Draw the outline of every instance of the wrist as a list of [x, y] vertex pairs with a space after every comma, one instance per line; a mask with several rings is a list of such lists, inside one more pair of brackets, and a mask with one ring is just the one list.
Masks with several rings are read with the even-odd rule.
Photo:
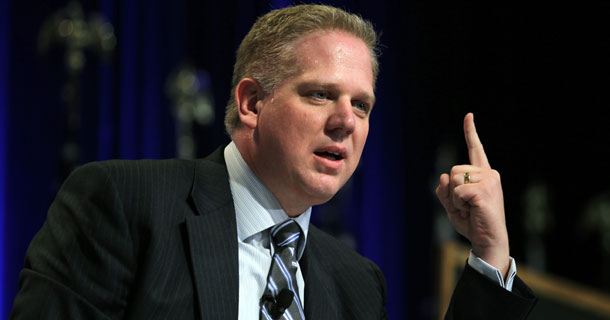
[[472, 250], [473, 254], [483, 260], [490, 265], [499, 270], [505, 278], [507, 274], [510, 266], [510, 256], [508, 246], [494, 247], [478, 247], [473, 246]]

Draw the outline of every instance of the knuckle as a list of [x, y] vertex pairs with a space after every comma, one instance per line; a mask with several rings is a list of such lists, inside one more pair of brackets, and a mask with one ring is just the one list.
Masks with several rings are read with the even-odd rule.
[[452, 176], [456, 175], [460, 175], [462, 174], [464, 170], [464, 166], [462, 165], [454, 165], [451, 169], [451, 174]]
[[498, 171], [492, 169], [491, 171], [490, 169], [490, 175], [488, 181], [489, 185], [496, 186], [501, 185], [501, 179], [500, 175]]
[[459, 185], [460, 181], [459, 179], [459, 175], [458, 174], [454, 174], [453, 176], [452, 174], [452, 182], [454, 186]]
[[454, 177], [457, 173], [457, 166], [453, 166], [451, 169], [451, 176]]

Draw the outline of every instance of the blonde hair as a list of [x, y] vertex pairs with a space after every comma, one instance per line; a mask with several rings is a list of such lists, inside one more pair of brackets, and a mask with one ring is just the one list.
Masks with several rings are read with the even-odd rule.
[[272, 11], [258, 18], [255, 23], [238, 48], [233, 72], [231, 96], [226, 108], [225, 119], [225, 129], [230, 136], [232, 131], [241, 124], [235, 99], [235, 88], [240, 81], [245, 78], [251, 78], [257, 81], [266, 95], [272, 92], [278, 84], [296, 73], [296, 57], [293, 51], [293, 43], [302, 37], [319, 31], [338, 30], [349, 33], [362, 40], [369, 49], [371, 57], [373, 80], [375, 82], [379, 70], [377, 45], [378, 37], [371, 23], [359, 16], [334, 7], [323, 5], [298, 5]]

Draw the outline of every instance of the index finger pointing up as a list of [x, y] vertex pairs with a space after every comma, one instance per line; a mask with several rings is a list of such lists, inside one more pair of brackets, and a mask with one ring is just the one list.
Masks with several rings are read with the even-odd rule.
[[472, 113], [468, 113], [464, 119], [464, 129], [465, 139], [467, 144], [469, 156], [470, 161], [472, 165], [485, 168], [490, 168], [488, 160], [484, 151], [483, 146], [477, 134], [474, 122], [474, 116]]

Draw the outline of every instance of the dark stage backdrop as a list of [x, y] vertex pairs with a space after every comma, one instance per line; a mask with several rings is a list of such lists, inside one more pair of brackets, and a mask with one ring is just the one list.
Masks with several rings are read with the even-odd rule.
[[[607, 248], [602, 245], [604, 236], [610, 238], [610, 214], [602, 208], [610, 196], [606, 163], [610, 149], [605, 110], [610, 100], [607, 94], [610, 81], [609, 5], [601, 1], [583, 5], [483, 4], [449, 1], [361, 1], [327, 1], [370, 19], [382, 34], [381, 71], [376, 90], [377, 102], [372, 115], [368, 141], [358, 170], [342, 191], [328, 204], [315, 208], [313, 222], [346, 241], [382, 267], [388, 282], [388, 309], [391, 319], [432, 319], [435, 311], [436, 245], [442, 239], [457, 237], [445, 229], [446, 223], [433, 192], [439, 174], [455, 164], [468, 162], [461, 126], [463, 116], [472, 110], [491, 164], [502, 173], [512, 251], [517, 261], [609, 291], [610, 285], [610, 239]], [[39, 36], [46, 19], [69, 3], [57, 0], [29, 2], [0, 0], [0, 258], [0, 319], [7, 318], [18, 287], [18, 276], [28, 244], [44, 221], [47, 209], [73, 164], [115, 158], [167, 158], [177, 156], [179, 124], [174, 111], [175, 100], [167, 92], [167, 82], [182, 65], [195, 68], [215, 115], [213, 121], [191, 127], [197, 145], [196, 156], [204, 156], [228, 140], [221, 121], [228, 96], [235, 49], [258, 15], [291, 2], [230, 0], [226, 1], [159, 0], [143, 1], [94, 0], [80, 2], [87, 20], [97, 11], [113, 25], [116, 42], [113, 54], [103, 58], [92, 49], [84, 49], [84, 66], [78, 77], [71, 77], [65, 62], [66, 45], [57, 44], [40, 53]], [[64, 85], [71, 80], [80, 95], [71, 95]], [[67, 97], [80, 108], [74, 121]], [[531, 195], [544, 201], [532, 204]]]

